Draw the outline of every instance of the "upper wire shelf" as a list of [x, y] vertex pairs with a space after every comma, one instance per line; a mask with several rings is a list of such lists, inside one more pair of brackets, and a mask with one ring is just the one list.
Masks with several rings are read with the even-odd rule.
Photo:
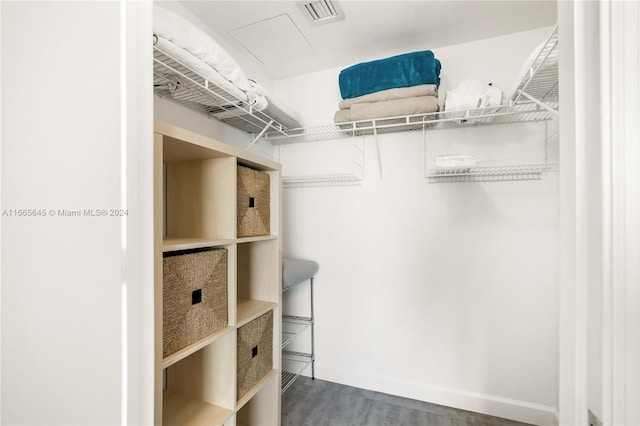
[[[558, 56], [558, 35], [556, 26], [541, 48], [537, 49], [523, 74], [519, 84], [506, 105], [492, 107], [373, 119], [345, 123], [289, 129], [265, 113], [254, 108], [245, 101], [211, 82], [154, 44], [154, 92], [159, 96], [167, 98], [186, 107], [250, 133], [257, 135], [249, 148], [261, 138], [274, 145], [344, 139], [362, 136], [401, 132], [422, 131], [515, 123], [542, 122], [557, 118], [559, 113]], [[359, 173], [348, 173], [340, 175], [295, 176], [283, 176], [283, 187], [299, 187], [321, 185], [351, 185], [361, 183], [364, 177]], [[495, 180], [496, 176], [502, 176], [504, 180], [509, 180], [508, 176], [513, 176], [515, 180], [537, 178], [547, 171], [542, 169], [539, 173], [478, 173], [472, 178], [469, 173], [444, 176], [439, 173], [427, 173], [431, 182]]]
[[528, 101], [497, 107], [490, 107], [453, 111], [447, 111], [405, 116], [374, 119], [329, 125], [293, 129], [282, 132], [267, 131], [263, 138], [275, 145], [349, 138], [359, 136], [421, 130], [431, 130], [468, 127], [487, 125], [545, 121], [556, 118], [556, 114], [551, 110], [557, 110], [558, 102], [550, 103], [547, 109], [535, 102]]
[[[263, 138], [275, 145], [328, 140], [354, 138], [358, 136], [377, 135], [388, 133], [418, 131], [426, 132], [433, 130], [472, 127], [502, 124], [544, 122], [557, 119], [559, 115], [558, 34], [556, 26], [540, 48], [536, 49], [527, 62], [519, 79], [519, 83], [505, 105], [456, 111], [445, 111], [414, 115], [373, 119], [344, 123], [294, 129], [279, 133], [267, 131]], [[546, 163], [521, 165], [477, 167], [453, 170], [426, 170], [426, 176], [430, 183], [536, 180], [540, 179], [547, 173], [558, 169], [557, 164]], [[311, 186], [313, 182], [324, 184], [331, 181], [314, 176], [308, 176], [305, 182], [303, 177], [294, 177], [289, 186]], [[382, 177], [382, 168], [377, 138], [376, 145], [378, 152], [378, 169]]]
[[211, 82], [180, 61], [154, 44], [153, 49], [154, 93], [159, 96], [168, 99], [185, 107], [217, 120], [224, 122], [249, 133], [261, 135], [266, 129], [279, 134], [285, 134], [286, 127], [265, 113], [254, 108], [246, 102]]
[[454, 111], [445, 111], [414, 115], [373, 119], [343, 123], [293, 129], [282, 132], [267, 131], [263, 138], [275, 145], [336, 139], [341, 139], [358, 136], [410, 131], [445, 129], [487, 125], [545, 121], [557, 118], [559, 114], [558, 56], [558, 36], [557, 25], [541, 47], [534, 52], [533, 59], [529, 61], [517, 87], [506, 104], [498, 107], [491, 107]]
[[397, 117], [392, 117], [318, 126], [289, 129], [265, 113], [254, 108], [248, 103], [209, 81], [189, 67], [154, 45], [154, 92], [159, 96], [164, 97], [207, 116], [225, 122], [250, 133], [256, 134], [274, 145], [348, 138], [357, 136], [423, 130], [469, 127], [482, 125], [545, 121], [558, 116], [558, 38], [557, 26], [538, 52], [507, 105], [457, 111], [447, 111]]

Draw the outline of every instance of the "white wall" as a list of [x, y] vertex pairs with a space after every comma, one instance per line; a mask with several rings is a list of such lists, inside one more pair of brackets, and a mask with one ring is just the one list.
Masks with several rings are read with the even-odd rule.
[[591, 412], [606, 425], [640, 425], [640, 344], [640, 299], [639, 282], [640, 232], [638, 208], [640, 199], [638, 163], [640, 159], [638, 147], [640, 95], [637, 76], [640, 63], [639, 35], [640, 9], [636, 2], [575, 3], [561, 2], [559, 8], [561, 48], [561, 151], [563, 166], [560, 178], [561, 237], [559, 255], [561, 260], [560, 285], [559, 351], [560, 357], [559, 394], [560, 424], [593, 424], [587, 413]]
[[602, 54], [601, 70], [602, 92], [606, 95], [611, 88], [610, 105], [603, 105], [604, 123], [602, 127], [604, 160], [612, 160], [604, 165], [605, 177], [602, 201], [605, 206], [603, 226], [605, 235], [603, 252], [604, 276], [602, 289], [603, 293], [603, 355], [602, 418], [605, 423], [631, 425], [640, 424], [640, 270], [640, 173], [640, 148], [638, 144], [640, 137], [640, 83], [637, 77], [640, 73], [640, 4], [636, 2], [615, 2], [602, 4], [600, 10], [602, 48], [609, 56]]
[[[428, 184], [424, 176], [425, 156], [421, 132], [380, 136], [384, 177], [379, 178], [373, 139], [366, 140], [365, 179], [362, 185], [345, 187], [293, 188], [284, 190], [284, 256], [309, 258], [321, 263], [316, 282], [316, 377], [324, 379], [539, 424], [552, 424], [557, 403], [557, 200], [557, 177], [552, 173], [541, 181], [451, 184]], [[509, 90], [526, 57], [551, 31], [547, 28], [433, 51], [443, 64], [441, 92], [469, 77], [477, 77]], [[480, 163], [544, 162], [544, 124], [433, 131], [426, 134], [427, 164], [436, 153], [475, 153]], [[306, 114], [305, 121], [318, 124], [331, 122], [339, 100], [337, 81], [339, 68], [277, 81], [273, 87], [290, 105]], [[299, 146], [280, 147], [283, 175], [318, 166]], [[292, 295], [302, 304], [302, 294]]]
[[[3, 424], [152, 424], [153, 349], [150, 328], [153, 320], [152, 289], [152, 208], [150, 51], [147, 37], [142, 44], [140, 35], [150, 31], [150, 10], [143, 4], [130, 4], [122, 9], [120, 2], [2, 2], [2, 81], [2, 251], [1, 400]], [[109, 217], [109, 209], [130, 208], [127, 217]], [[86, 216], [83, 209], [107, 209], [107, 216]], [[21, 209], [43, 209], [42, 216], [20, 216]], [[80, 209], [80, 216], [63, 216], [61, 210], [75, 211]]]

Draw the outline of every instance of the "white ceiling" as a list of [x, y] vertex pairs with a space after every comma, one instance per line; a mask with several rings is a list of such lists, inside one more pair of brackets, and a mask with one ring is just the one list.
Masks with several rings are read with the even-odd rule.
[[413, 51], [431, 49], [553, 25], [556, 21], [557, 2], [553, 1], [474, 1], [339, 1], [346, 18], [326, 25], [312, 26], [302, 13], [295, 1], [185, 1], [181, 3], [221, 37], [247, 55], [253, 63], [272, 79], [277, 79], [325, 69], [344, 67], [361, 62]]

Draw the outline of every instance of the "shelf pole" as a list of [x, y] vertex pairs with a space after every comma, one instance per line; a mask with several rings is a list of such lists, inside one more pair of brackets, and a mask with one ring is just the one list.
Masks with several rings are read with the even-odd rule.
[[310, 290], [311, 324], [311, 363], [312, 375], [311, 377], [313, 381], [315, 378], [315, 348], [314, 325], [315, 321], [314, 308], [314, 279], [312, 276], [310, 279]]

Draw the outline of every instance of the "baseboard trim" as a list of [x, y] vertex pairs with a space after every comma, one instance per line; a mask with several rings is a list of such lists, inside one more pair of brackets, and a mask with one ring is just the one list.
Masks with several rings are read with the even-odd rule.
[[404, 397], [489, 415], [537, 425], [558, 425], [558, 417], [556, 408], [537, 404], [490, 395], [416, 383], [402, 382], [379, 377], [370, 377], [323, 367], [316, 364], [316, 378], [342, 384]]

